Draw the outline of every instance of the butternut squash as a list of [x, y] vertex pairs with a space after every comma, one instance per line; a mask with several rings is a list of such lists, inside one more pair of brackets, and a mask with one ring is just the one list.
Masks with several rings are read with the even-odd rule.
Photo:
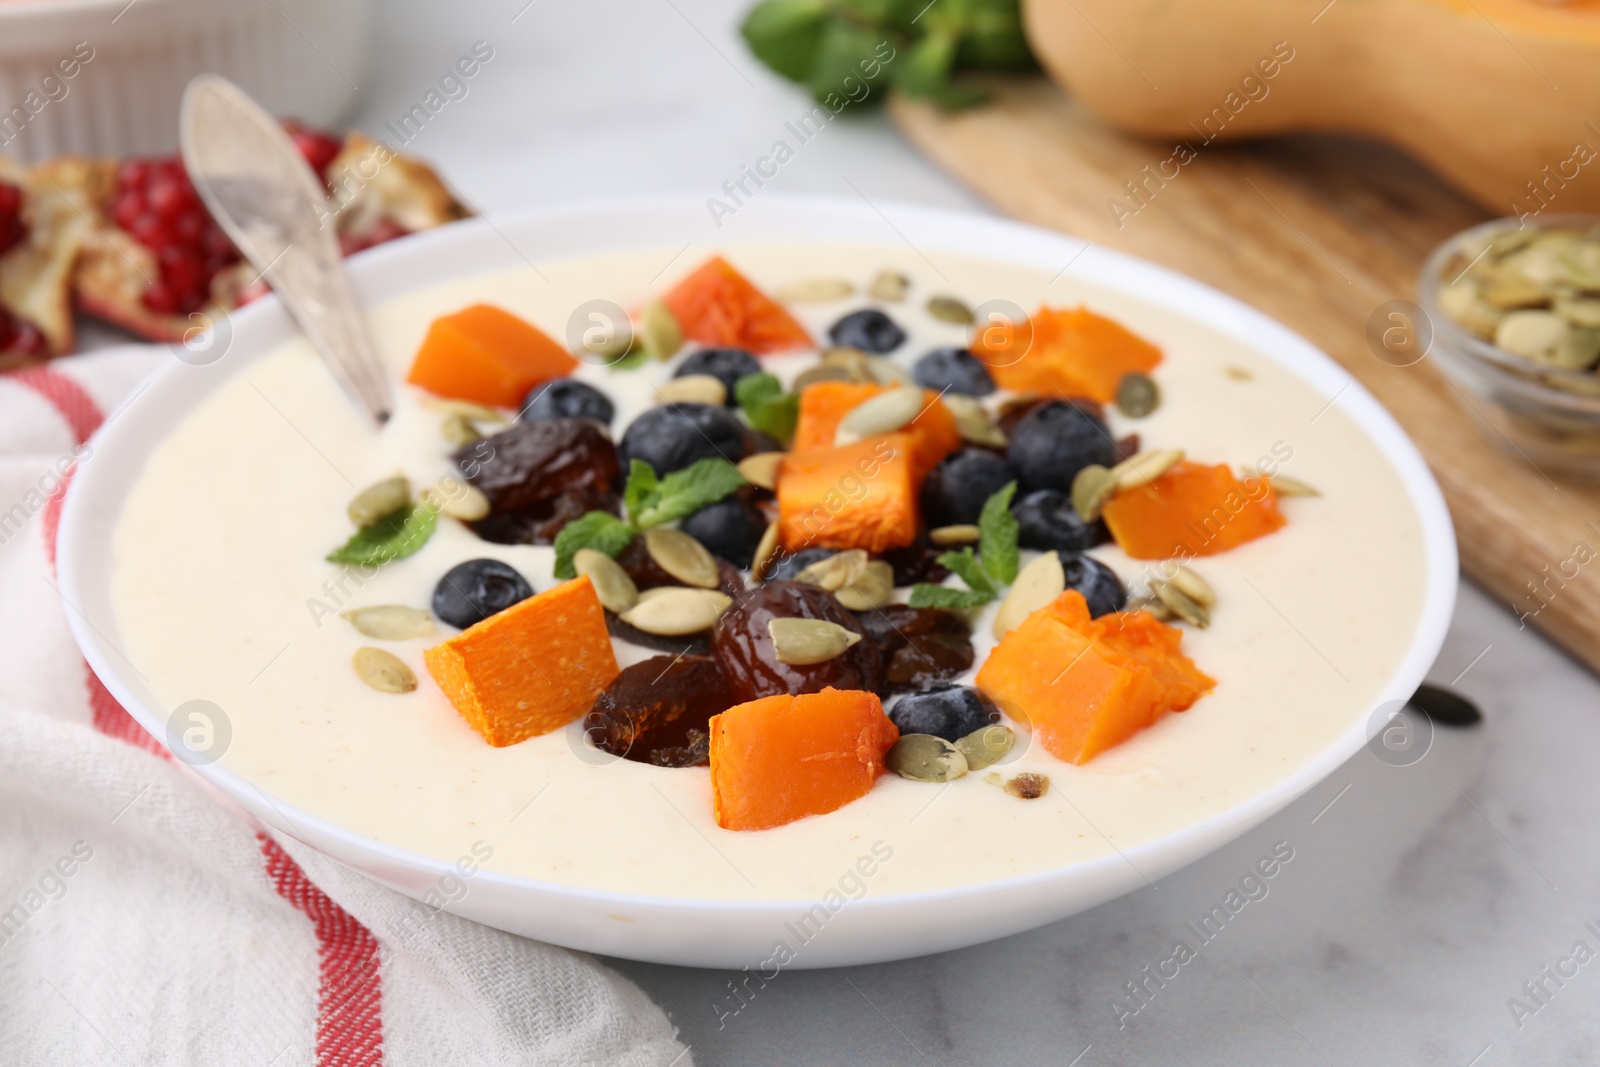
[[1026, 33], [1042, 66], [1091, 110], [1128, 132], [1168, 141], [1172, 147], [1109, 199], [1108, 207], [1119, 222], [1139, 209], [1211, 143], [1303, 131], [1351, 132], [1384, 139], [1414, 154], [1496, 214], [1600, 210], [1600, 3], [1591, 0], [1551, 4], [1532, 0], [1335, 0], [1292, 9], [1272, 0], [1232, 0], [1222, 6], [1195, 0], [1023, 0]]
[[1183, 633], [1142, 611], [1111, 613], [1091, 620], [1083, 595], [1071, 589], [1031, 615], [1003, 637], [977, 675], [976, 686], [999, 703], [1004, 711], [1032, 731], [1045, 750], [1070, 763], [1081, 764], [1153, 724], [1168, 713], [1186, 710], [1216, 683], [1179, 650]]
[[619, 672], [604, 612], [590, 579], [585, 576], [564, 583], [494, 614], [423, 654], [430, 673], [457, 710], [493, 747], [504, 747], [556, 729], [586, 713]]
[[828, 688], [818, 693], [795, 696], [781, 693], [736, 706], [710, 719], [710, 773], [716, 822], [730, 830], [768, 829], [806, 816], [831, 812], [865, 795], [883, 772], [885, 756], [900, 735], [874, 693]]

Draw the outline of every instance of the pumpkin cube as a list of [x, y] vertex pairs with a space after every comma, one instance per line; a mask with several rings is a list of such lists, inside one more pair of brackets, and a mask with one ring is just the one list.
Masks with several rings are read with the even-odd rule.
[[1264, 476], [1241, 480], [1225, 465], [1208, 466], [1185, 461], [1143, 486], [1117, 493], [1103, 508], [1103, 517], [1116, 542], [1132, 559], [1183, 559], [1218, 554], [1273, 532], [1286, 524], [1269, 481]]
[[1070, 590], [1031, 615], [1003, 637], [977, 675], [976, 685], [1031, 731], [1048, 752], [1068, 762], [1080, 765], [1172, 712], [1185, 710], [1216, 684], [1179, 650], [1183, 634], [1145, 612], [1111, 613], [1092, 620], [1082, 594]]
[[780, 543], [787, 552], [813, 546], [841, 549], [861, 548], [873, 553], [911, 544], [916, 538], [918, 519], [915, 438], [905, 434], [891, 434], [837, 447], [819, 448], [787, 453], [780, 464], [777, 485]]
[[434, 320], [411, 366], [407, 381], [441, 396], [501, 407], [518, 407], [533, 386], [546, 379], [569, 375], [579, 362], [568, 350], [528, 322], [500, 308], [481, 303]]
[[878, 696], [869, 692], [826, 688], [818, 693], [795, 696], [780, 694], [738, 705], [710, 719], [710, 772], [717, 825], [733, 830], [768, 829], [808, 816], [829, 813], [867, 794], [884, 768], [885, 755], [899, 737], [899, 731], [883, 712]]
[[601, 604], [587, 575], [564, 583], [494, 614], [423, 654], [430, 673], [457, 710], [492, 746], [503, 747], [550, 732], [585, 714], [602, 691], [620, 674]]
[[661, 299], [677, 320], [683, 337], [709, 347], [738, 347], [758, 355], [814, 346], [809, 334], [785, 309], [764, 294], [721, 256], [713, 256], [666, 293]]
[[[798, 421], [793, 446], [794, 451], [833, 447], [839, 424], [852, 409], [896, 387], [869, 383], [825, 381], [808, 386], [800, 392]], [[953, 415], [940, 399], [936, 391], [929, 390], [925, 392], [926, 405], [913, 421], [899, 431], [913, 436], [918, 484], [941, 460], [961, 446], [961, 438]]]
[[992, 324], [978, 329], [971, 351], [988, 365], [995, 382], [1003, 388], [1063, 398], [1086, 397], [1105, 404], [1114, 400], [1119, 382], [1128, 372], [1149, 372], [1161, 362], [1162, 351], [1113, 321], [1083, 308], [1055, 309], [1044, 306], [1024, 324]]

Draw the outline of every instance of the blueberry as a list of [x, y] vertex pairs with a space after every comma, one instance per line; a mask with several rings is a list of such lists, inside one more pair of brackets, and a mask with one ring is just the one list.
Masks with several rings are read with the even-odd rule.
[[768, 582], [779, 580], [792, 581], [803, 569], [835, 554], [832, 550], [824, 548], [806, 548], [789, 555], [780, 555], [766, 577]]
[[1086, 600], [1091, 618], [1122, 610], [1127, 602], [1127, 592], [1122, 582], [1110, 568], [1089, 556], [1076, 553], [1058, 552], [1063, 567], [1066, 589], [1079, 591]]
[[1042, 551], [1058, 550], [1070, 553], [1080, 552], [1110, 540], [1110, 535], [1103, 522], [1098, 520], [1091, 524], [1084, 523], [1073, 507], [1067, 494], [1057, 490], [1045, 489], [1028, 493], [1012, 505], [1011, 511], [1018, 524], [1018, 542], [1020, 547]]
[[674, 378], [692, 375], [708, 375], [719, 379], [727, 389], [726, 406], [735, 406], [735, 385], [740, 378], [759, 373], [763, 370], [755, 357], [747, 351], [736, 348], [709, 348], [698, 350], [687, 357], [674, 373]]
[[966, 348], [938, 348], [921, 357], [913, 367], [913, 375], [917, 383], [926, 388], [977, 397], [986, 396], [995, 391], [995, 384], [986, 366]]
[[949, 525], [977, 523], [983, 506], [989, 497], [1017, 478], [1008, 461], [990, 452], [979, 449], [965, 449], [947, 458], [928, 475], [921, 492], [921, 507], [926, 525], [931, 529]]
[[614, 405], [603, 392], [580, 381], [568, 378], [561, 378], [541, 383], [531, 389], [524, 400], [520, 417], [525, 420], [565, 418], [587, 418], [608, 426], [614, 416]]
[[432, 604], [433, 613], [449, 625], [465, 629], [533, 595], [533, 589], [523, 576], [510, 566], [497, 560], [484, 558], [471, 560], [453, 567], [441, 578], [433, 593]]
[[683, 403], [658, 406], [643, 413], [630, 424], [622, 438], [620, 450], [625, 470], [635, 458], [650, 464], [659, 476], [687, 467], [704, 458], [723, 458], [736, 463], [747, 454], [747, 431], [734, 415], [719, 407], [696, 403]]
[[934, 735], [953, 742], [1000, 720], [1000, 710], [989, 697], [976, 689], [960, 685], [941, 685], [922, 692], [911, 693], [901, 698], [887, 714], [903, 735], [913, 733]]
[[1007, 455], [1017, 474], [1024, 493], [1046, 488], [1069, 492], [1074, 477], [1083, 467], [1094, 464], [1112, 467], [1118, 460], [1117, 449], [1107, 426], [1101, 419], [1068, 402], [1054, 401], [1038, 407], [1024, 418], [1013, 430]]
[[864, 309], [843, 316], [829, 328], [829, 336], [835, 346], [852, 347], [865, 352], [879, 354], [888, 353], [899, 347], [907, 339], [904, 331], [882, 312], [875, 309]]
[[768, 522], [760, 511], [737, 495], [702, 508], [683, 519], [680, 529], [698, 540], [713, 554], [741, 569], [748, 568]]

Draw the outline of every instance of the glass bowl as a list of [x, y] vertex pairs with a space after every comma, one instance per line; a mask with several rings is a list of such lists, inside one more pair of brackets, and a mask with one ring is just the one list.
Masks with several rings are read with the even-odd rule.
[[1549, 215], [1532, 222], [1513, 217], [1490, 221], [1457, 234], [1437, 247], [1423, 266], [1418, 284], [1419, 303], [1433, 332], [1428, 351], [1445, 377], [1457, 386], [1457, 397], [1491, 440], [1550, 475], [1560, 474], [1575, 480], [1600, 482], [1600, 372], [1568, 369], [1516, 355], [1475, 334], [1445, 310], [1440, 298], [1466, 275], [1466, 271], [1491, 241], [1516, 240], [1504, 235], [1554, 230], [1589, 230], [1600, 236], [1600, 215]]

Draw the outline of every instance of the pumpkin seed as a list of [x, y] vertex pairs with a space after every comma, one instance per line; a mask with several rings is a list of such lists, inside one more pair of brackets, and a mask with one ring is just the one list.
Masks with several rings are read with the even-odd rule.
[[1574, 326], [1600, 328], [1600, 299], [1588, 298], [1573, 298], [1556, 301], [1555, 310]]
[[940, 400], [952, 414], [958, 431], [963, 439], [970, 442], [997, 448], [1005, 448], [1008, 443], [1007, 437], [987, 410], [974, 398], [960, 394], [946, 392]]
[[1554, 350], [1560, 344], [1568, 329], [1564, 320], [1553, 312], [1538, 310], [1524, 310], [1510, 313], [1499, 323], [1494, 335], [1494, 343], [1500, 348], [1517, 356], [1542, 362], [1552, 362]]
[[941, 321], [959, 325], [967, 325], [973, 322], [973, 312], [965, 303], [955, 298], [946, 296], [934, 296], [928, 300], [926, 308], [931, 317]]
[[962, 753], [970, 770], [978, 770], [998, 762], [1008, 754], [1015, 744], [1016, 734], [1011, 728], [1002, 724], [991, 724], [965, 736], [955, 742], [955, 747]]
[[835, 437], [835, 446], [851, 444], [864, 439], [889, 433], [904, 427], [918, 417], [926, 404], [922, 389], [910, 386], [903, 386], [875, 396], [849, 411], [840, 422]]
[[1200, 605], [1208, 609], [1216, 604], [1216, 595], [1212, 586], [1198, 574], [1183, 564], [1174, 562], [1172, 573], [1168, 577], [1169, 583]]
[[1163, 602], [1153, 597], [1130, 598], [1126, 605], [1124, 610], [1129, 612], [1144, 611], [1161, 621], [1167, 621], [1174, 617], [1172, 612]]
[[867, 353], [857, 348], [842, 346], [825, 349], [820, 357], [823, 366], [839, 368], [846, 372], [849, 381], [863, 383], [873, 380], [870, 368], [870, 359]]
[[634, 582], [622, 566], [611, 557], [594, 549], [582, 548], [574, 554], [572, 562], [577, 575], [588, 576], [603, 607], [614, 614], [620, 615], [632, 609], [639, 601], [639, 592]]
[[367, 646], [358, 649], [353, 656], [352, 664], [358, 677], [370, 687], [381, 692], [402, 693], [413, 691], [417, 686], [417, 679], [412, 670], [397, 657], [383, 650]]
[[831, 277], [822, 277], [804, 280], [779, 288], [775, 295], [782, 301], [796, 303], [824, 303], [842, 299], [855, 292], [854, 284], [844, 279]]
[[853, 611], [866, 611], [884, 606], [892, 600], [894, 591], [894, 573], [891, 565], [883, 561], [870, 561], [857, 572], [848, 577], [843, 585], [835, 591], [835, 595], [841, 605]]
[[888, 357], [869, 355], [866, 360], [866, 370], [871, 382], [882, 385], [906, 385], [913, 384], [912, 374]]
[[767, 626], [773, 645], [773, 657], [779, 662], [791, 665], [804, 666], [822, 663], [838, 656], [859, 642], [863, 635], [827, 620], [807, 618], [775, 618], [769, 620]]
[[1009, 795], [1022, 799], [1035, 799], [1044, 795], [1049, 789], [1049, 780], [1048, 776], [1031, 772], [1024, 772], [1005, 781], [1003, 788]]
[[357, 527], [363, 529], [409, 504], [411, 499], [411, 484], [404, 475], [396, 475], [373, 484], [360, 492], [349, 503], [347, 509], [348, 516]]
[[1117, 478], [1109, 468], [1096, 464], [1091, 464], [1081, 469], [1073, 478], [1070, 494], [1074, 509], [1085, 523], [1091, 523], [1098, 519], [1105, 503], [1110, 500], [1117, 490]]
[[628, 624], [646, 632], [660, 636], [683, 636], [708, 630], [733, 602], [731, 597], [713, 590], [670, 587], [646, 591], [651, 595], [641, 594], [639, 601], [634, 607], [620, 616]]
[[1116, 465], [1110, 472], [1115, 478], [1117, 491], [1132, 489], [1154, 481], [1183, 459], [1185, 453], [1179, 449], [1161, 449], [1142, 452]]
[[867, 552], [859, 548], [839, 552], [806, 567], [795, 576], [795, 581], [819, 586], [831, 592], [836, 591], [862, 571], [869, 561]]
[[654, 300], [647, 303], [642, 310], [639, 337], [647, 353], [657, 360], [667, 360], [682, 347], [683, 340], [680, 326], [672, 313], [662, 301]]
[[869, 295], [875, 299], [888, 302], [898, 302], [904, 299], [908, 291], [909, 281], [906, 275], [892, 271], [885, 270], [879, 272], [873, 279], [868, 288]]
[[1547, 306], [1550, 298], [1542, 286], [1520, 276], [1498, 277], [1482, 294], [1483, 300], [1492, 307], [1502, 310], [1512, 310]]
[[1165, 581], [1151, 581], [1151, 589], [1157, 599], [1179, 618], [1201, 629], [1208, 628], [1210, 621], [1209, 610], [1175, 585]]
[[909, 780], [922, 782], [941, 783], [953, 781], [967, 775], [968, 767], [965, 756], [955, 745], [937, 736], [925, 734], [903, 734], [886, 755], [885, 764], [888, 769]]
[[460, 413], [450, 413], [445, 415], [441, 421], [441, 434], [449, 442], [457, 445], [470, 443], [481, 439], [484, 435], [470, 418]]
[[715, 589], [719, 584], [720, 578], [714, 557], [698, 540], [678, 530], [665, 527], [655, 527], [645, 532], [645, 546], [652, 560], [668, 574], [687, 585], [704, 589]]
[[750, 571], [755, 578], [763, 579], [777, 551], [779, 529], [778, 523], [774, 522], [768, 525], [760, 540], [753, 556]]
[[1115, 400], [1118, 410], [1125, 416], [1131, 418], [1142, 418], [1154, 412], [1160, 406], [1161, 396], [1157, 383], [1148, 375], [1138, 372], [1130, 372], [1122, 377], [1119, 382]]
[[424, 490], [422, 496], [437, 512], [464, 522], [473, 522], [486, 518], [492, 508], [487, 496], [474, 485], [447, 475], [438, 485]]
[[1064, 569], [1058, 553], [1046, 552], [1038, 556], [1019, 571], [994, 618], [993, 631], [996, 638], [1002, 638], [1034, 612], [1055, 600], [1065, 589]]
[[1600, 356], [1600, 329], [1586, 328], [1569, 328], [1561, 343], [1557, 347], [1553, 355], [1553, 362], [1562, 367], [1574, 370], [1586, 370], [1592, 368]]
[[820, 364], [799, 373], [795, 378], [791, 386], [791, 392], [799, 392], [811, 385], [825, 381], [851, 381], [850, 372], [842, 366], [824, 364]]
[[1287, 496], [1320, 496], [1321, 492], [1308, 483], [1288, 475], [1278, 474], [1267, 477], [1267, 481], [1278, 495]]
[[980, 528], [973, 524], [957, 524], [932, 529], [928, 532], [929, 540], [934, 544], [942, 547], [976, 543], [980, 536]]
[[458, 414], [474, 422], [504, 423], [508, 421], [507, 415], [501, 410], [468, 401], [426, 395], [421, 398], [422, 405], [432, 410], [445, 414]]
[[341, 612], [341, 617], [347, 619], [361, 635], [382, 640], [404, 640], [429, 636], [435, 632], [432, 616], [428, 611], [401, 605], [374, 605]]
[[752, 485], [769, 490], [776, 490], [779, 467], [786, 454], [777, 450], [752, 454], [739, 462], [738, 470]]
[[661, 403], [698, 403], [716, 407], [723, 406], [727, 398], [727, 386], [719, 379], [710, 375], [684, 375], [670, 380], [656, 388]]

